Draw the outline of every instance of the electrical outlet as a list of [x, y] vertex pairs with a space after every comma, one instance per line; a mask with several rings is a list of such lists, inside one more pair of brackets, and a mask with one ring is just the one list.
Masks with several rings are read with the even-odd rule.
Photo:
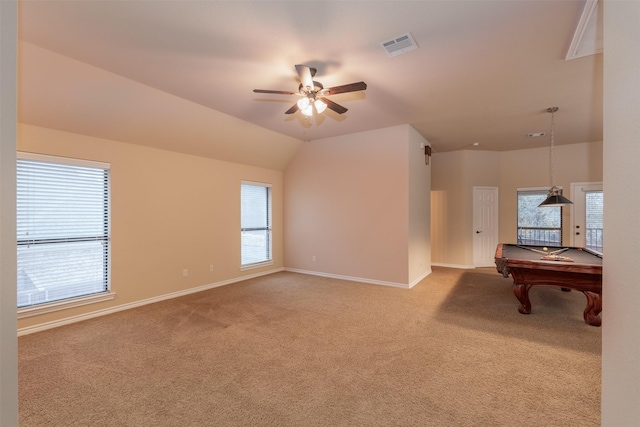
[[183, 269], [183, 278], [187, 278], [188, 276], [188, 269]]
[[314, 254], [312, 257], [312, 262], [316, 262], [316, 257]]
[[209, 269], [210, 272], [213, 272], [214, 270], [214, 265], [212, 264], [210, 264]]

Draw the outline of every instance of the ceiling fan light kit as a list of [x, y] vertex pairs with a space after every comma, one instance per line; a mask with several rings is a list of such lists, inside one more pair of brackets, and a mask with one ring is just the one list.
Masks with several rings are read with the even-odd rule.
[[302, 97], [284, 114], [292, 114], [300, 110], [303, 115], [311, 118], [315, 113], [322, 114], [327, 108], [339, 114], [345, 113], [348, 109], [326, 98], [327, 96], [344, 93], [366, 90], [367, 86], [363, 81], [359, 82], [325, 89], [321, 83], [313, 80], [317, 70], [306, 65], [295, 65], [300, 79], [300, 84], [298, 88], [298, 93], [286, 91], [258, 89], [254, 89], [255, 93], [279, 94], [284, 95], [294, 95]]
[[308, 97], [302, 97], [296, 103], [302, 114], [308, 117], [313, 116], [314, 110], [320, 114], [326, 110], [327, 104], [321, 100], [317, 99], [312, 102]]

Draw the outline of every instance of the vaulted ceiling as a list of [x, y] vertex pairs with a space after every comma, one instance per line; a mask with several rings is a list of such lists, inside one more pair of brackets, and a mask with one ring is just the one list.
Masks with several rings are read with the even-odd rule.
[[[186, 103], [216, 112], [217, 129], [249, 122], [266, 131], [266, 139], [311, 140], [402, 124], [411, 124], [440, 152], [471, 148], [503, 151], [548, 145], [548, 138], [526, 138], [528, 133], [549, 131], [550, 117], [545, 108], [557, 105], [556, 144], [602, 141], [602, 53], [565, 60], [585, 8], [586, 0], [446, 1], [48, 1], [22, 0], [19, 5], [19, 37], [21, 44], [20, 122], [151, 145], [171, 126], [169, 119], [155, 108], [133, 111], [136, 93], [122, 82], [126, 81], [171, 95], [177, 105]], [[294, 64], [304, 64], [317, 68], [315, 79], [327, 87], [365, 80], [369, 88], [363, 92], [335, 95], [330, 98], [349, 109], [343, 116], [329, 111], [311, 120], [300, 114], [284, 115], [297, 98], [290, 95], [255, 94], [253, 88], [296, 91], [299, 83]], [[67, 72], [65, 77], [57, 75], [54, 58], [63, 58], [84, 67], [110, 74], [120, 83], [106, 89]], [[390, 57], [380, 43], [410, 32], [418, 49]], [[212, 133], [203, 120], [191, 120], [185, 136]], [[125, 111], [129, 122], [138, 117], [139, 129], [123, 124]], [[210, 138], [197, 143], [225, 144]], [[38, 62], [28, 60], [36, 50], [40, 58]]]

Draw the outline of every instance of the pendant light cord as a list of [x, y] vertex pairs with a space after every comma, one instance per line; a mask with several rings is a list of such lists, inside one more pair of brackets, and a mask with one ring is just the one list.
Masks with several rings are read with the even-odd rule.
[[549, 161], [550, 167], [550, 174], [551, 188], [554, 189], [555, 187], [555, 170], [554, 157], [555, 135], [555, 114], [558, 110], [558, 107], [551, 107], [546, 110], [551, 113], [550, 143]]

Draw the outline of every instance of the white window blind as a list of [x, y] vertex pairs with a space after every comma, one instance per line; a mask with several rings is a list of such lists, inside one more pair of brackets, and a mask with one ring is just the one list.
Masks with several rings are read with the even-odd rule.
[[243, 182], [241, 185], [241, 264], [243, 267], [272, 261], [271, 254], [271, 186], [267, 184], [260, 184]]
[[585, 245], [587, 248], [601, 252], [603, 251], [603, 191], [587, 191], [585, 195], [586, 212], [585, 216], [586, 222], [585, 235]]
[[110, 217], [110, 172], [108, 164], [19, 153], [17, 164], [17, 274], [18, 307], [25, 307], [109, 291]]

